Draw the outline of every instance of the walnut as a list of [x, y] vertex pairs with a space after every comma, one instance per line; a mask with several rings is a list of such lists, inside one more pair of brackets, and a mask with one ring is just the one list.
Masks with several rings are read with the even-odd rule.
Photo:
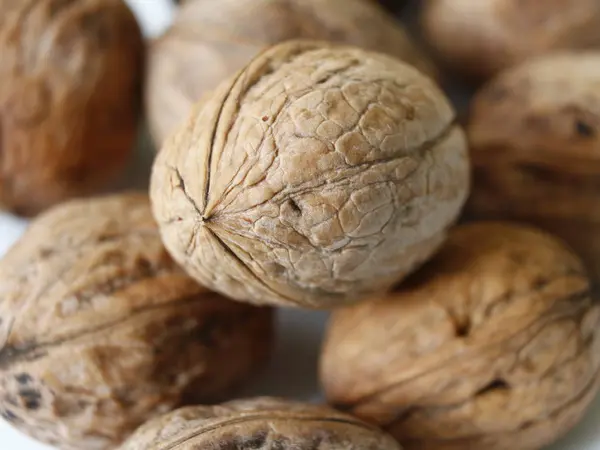
[[386, 56], [350, 47], [296, 41], [279, 45], [263, 53], [198, 106], [186, 125], [166, 144], [155, 162], [151, 186], [153, 205], [168, 250], [192, 276], [209, 287], [236, 299], [265, 304], [327, 308], [348, 304], [394, 284], [429, 257], [445, 239], [445, 231], [456, 218], [468, 193], [469, 167], [464, 135], [446, 98], [431, 81], [409, 66]]
[[135, 17], [122, 0], [46, 0], [26, 1], [0, 0], [0, 127], [0, 206], [23, 215], [33, 215], [65, 199], [89, 194], [102, 188], [126, 164], [136, 136], [143, 60], [143, 40]]
[[407, 61], [430, 73], [434, 73], [433, 66], [423, 52], [415, 45], [399, 23], [372, 0], [203, 0], [183, 2], [172, 26], [151, 48], [146, 98], [150, 129], [158, 146], [162, 145], [169, 134], [184, 122], [196, 102], [207, 92], [215, 88], [220, 82], [248, 64], [257, 53], [267, 47], [291, 39], [311, 39], [340, 42], [383, 52]]
[[265, 362], [272, 339], [272, 311], [232, 302], [199, 286], [181, 271], [166, 253], [151, 214], [147, 195], [125, 194], [86, 201], [75, 201], [53, 208], [38, 218], [0, 264], [0, 415], [19, 429], [33, 437], [64, 449], [111, 449], [144, 421], [189, 401], [210, 401], [219, 398]]
[[535, 229], [507, 223], [484, 222], [460, 226], [452, 231], [446, 245], [424, 270], [389, 294], [333, 314], [322, 353], [321, 375], [328, 400], [366, 420], [379, 424], [409, 449], [445, 450], [456, 449], [518, 450], [538, 449], [564, 433], [577, 422], [596, 394], [600, 383], [600, 302], [590, 296], [590, 286], [580, 260], [558, 240]]
[[472, 218], [511, 218], [535, 224], [565, 239], [585, 261], [594, 279], [600, 281], [600, 92], [600, 52], [591, 52], [543, 57], [507, 71], [478, 93], [473, 103], [468, 128], [474, 162], [474, 190], [469, 206], [468, 216]]
[[247, 450], [316, 450], [400, 450], [399, 446], [393, 439], [376, 428], [357, 419], [343, 414], [327, 407], [270, 398], [254, 398], [234, 401], [216, 406], [201, 406], [184, 408], [151, 421], [143, 426], [126, 442], [121, 446], [119, 450], [190, 450], [204, 448], [218, 450], [232, 449]]
[[436, 49], [440, 57], [458, 71], [473, 79], [487, 79], [502, 70], [532, 57], [561, 50], [573, 50], [600, 47], [600, 2], [596, 0], [551, 0], [547, 1], [499, 0], [426, 0], [422, 17], [423, 31], [432, 47]]

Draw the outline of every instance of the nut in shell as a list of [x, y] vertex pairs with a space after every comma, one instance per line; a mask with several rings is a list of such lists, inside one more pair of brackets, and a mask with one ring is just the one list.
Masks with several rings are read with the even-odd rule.
[[131, 152], [136, 134], [140, 102], [144, 47], [140, 29], [133, 14], [123, 0], [50, 0], [22, 1], [0, 0], [0, 127], [0, 206], [23, 215], [33, 215], [63, 200], [88, 194], [102, 188], [125, 164]]
[[543, 1], [501, 0], [426, 0], [422, 18], [424, 33], [441, 58], [457, 70], [473, 79], [486, 79], [503, 70], [533, 57], [558, 51], [579, 50], [600, 48], [600, 3], [596, 0], [549, 0]]
[[121, 446], [119, 450], [191, 450], [203, 448], [219, 450], [233, 449], [244, 450], [340, 450], [400, 450], [400, 446], [389, 436], [378, 429], [359, 420], [326, 407], [272, 398], [255, 398], [234, 401], [214, 406], [200, 406], [183, 408], [151, 421], [143, 426]]
[[0, 413], [3, 418], [22, 431], [39, 440], [67, 450], [113, 448], [146, 420], [189, 402], [217, 400], [263, 364], [269, 354], [272, 336], [272, 311], [232, 302], [200, 286], [183, 273], [168, 255], [161, 242], [146, 195], [123, 194], [89, 201], [73, 201], [52, 209], [37, 218], [25, 234], [0, 263]]
[[536, 229], [506, 223], [480, 222], [461, 226], [452, 230], [446, 244], [438, 255], [420, 272], [389, 294], [333, 313], [321, 359], [321, 376], [328, 401], [368, 421], [378, 424], [395, 437], [408, 449], [446, 450], [469, 449], [505, 450], [542, 448], [573, 427], [594, 398], [600, 385], [600, 303], [590, 295], [590, 285], [581, 262], [562, 242]]
[[386, 53], [404, 60], [429, 73], [435, 73], [433, 66], [426, 56], [414, 43], [399, 23], [372, 0], [195, 0], [183, 3], [170, 29], [153, 43], [150, 52], [146, 91], [145, 95], [151, 131], [158, 147], [162, 146], [169, 134], [177, 129], [189, 115], [193, 106], [203, 95], [250, 62], [257, 53], [272, 45], [292, 39], [310, 39], [337, 42]]
[[469, 165], [464, 134], [446, 97], [435, 84], [412, 67], [390, 57], [352, 47], [295, 41], [270, 48], [198, 105], [185, 126], [173, 136], [159, 154], [154, 167], [151, 186], [153, 207], [165, 244], [177, 261], [199, 282], [234, 299], [263, 304], [328, 308], [355, 302], [374, 292], [386, 289], [426, 260], [444, 240], [446, 231], [459, 214], [469, 190]]
[[508, 70], [492, 81], [476, 95], [471, 108], [468, 131], [474, 168], [474, 187], [467, 209], [467, 217], [473, 219], [511, 219], [531, 223], [561, 237], [582, 257], [594, 281], [600, 283], [600, 89], [600, 51], [552, 55], [539, 58]]

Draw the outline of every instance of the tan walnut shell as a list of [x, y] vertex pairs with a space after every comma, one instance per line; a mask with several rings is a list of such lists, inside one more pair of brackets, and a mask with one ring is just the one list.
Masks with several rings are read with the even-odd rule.
[[89, 194], [103, 188], [124, 166], [131, 152], [136, 134], [140, 103], [144, 45], [139, 27], [133, 14], [123, 0], [44, 0], [28, 1], [0, 0], [0, 206], [23, 215], [34, 215], [52, 205], [70, 198]]
[[119, 450], [186, 450], [205, 449], [224, 450], [228, 449], [249, 450], [400, 450], [400, 446], [389, 436], [373, 426], [324, 406], [315, 405], [272, 398], [253, 398], [233, 401], [215, 406], [200, 406], [183, 408], [144, 424]]
[[508, 218], [528, 222], [552, 232], [567, 241], [583, 259], [596, 283], [600, 282], [600, 51], [548, 56], [531, 61], [507, 71], [494, 80], [477, 94], [472, 104], [468, 129], [474, 164], [474, 186], [467, 214], [469, 218]]
[[331, 41], [386, 53], [404, 60], [429, 73], [436, 72], [432, 64], [397, 21], [373, 1], [357, 0], [193, 0], [182, 5], [168, 31], [151, 45], [145, 99], [151, 132], [158, 147], [162, 146], [169, 134], [177, 129], [189, 115], [194, 104], [206, 93], [249, 63], [257, 53], [274, 44], [293, 39], [307, 39]]
[[408, 65], [387, 56], [354, 48], [298, 41], [281, 44], [259, 55], [243, 70], [222, 85], [197, 108], [185, 126], [163, 147], [154, 166], [151, 187], [153, 207], [165, 244], [173, 256], [196, 279], [212, 289], [239, 300], [263, 304], [328, 308], [348, 304], [393, 284], [427, 259], [444, 240], [445, 232], [458, 215], [469, 191], [469, 166], [464, 133], [456, 123], [454, 113], [444, 94], [427, 78]]
[[600, 382], [600, 303], [590, 295], [590, 285], [581, 262], [562, 242], [536, 229], [507, 223], [483, 222], [464, 225], [453, 229], [446, 244], [438, 255], [420, 272], [389, 294], [333, 314], [321, 358], [321, 375], [327, 397], [330, 402], [382, 427], [399, 440], [407, 449], [434, 450], [483, 449], [490, 450], [539, 449], [567, 431], [579, 420], [597, 392]]
[[458, 71], [473, 79], [486, 79], [507, 68], [539, 55], [564, 50], [580, 50], [600, 47], [600, 3], [596, 0], [548, 0], [542, 1], [502, 0], [426, 0], [422, 18], [424, 34], [439, 56]]
[[270, 350], [272, 335], [272, 311], [230, 301], [201, 287], [179, 269], [164, 249], [150, 211], [147, 195], [125, 194], [117, 196], [70, 202], [52, 209], [37, 218], [25, 234], [0, 263], [0, 416], [34, 438], [61, 448], [94, 450], [113, 448], [143, 422], [185, 403], [218, 399], [265, 362]]

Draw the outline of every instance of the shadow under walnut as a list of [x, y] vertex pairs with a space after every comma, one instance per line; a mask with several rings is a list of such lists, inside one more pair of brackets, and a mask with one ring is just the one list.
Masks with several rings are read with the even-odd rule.
[[378, 424], [398, 439], [407, 449], [438, 450], [486, 449], [491, 450], [538, 449], [552, 442], [572, 428], [579, 420], [596, 395], [600, 386], [600, 302], [590, 294], [590, 285], [581, 261], [564, 245], [551, 236], [530, 228], [504, 223], [482, 222], [460, 226], [451, 231], [447, 243], [425, 268], [390, 293], [352, 307], [334, 312], [328, 329], [321, 360], [321, 378], [328, 401], [368, 421]]
[[11, 424], [36, 439], [67, 450], [113, 448], [144, 421], [186, 403], [218, 400], [264, 365], [271, 349], [273, 328], [272, 311], [232, 302], [200, 286], [186, 275], [166, 253], [151, 214], [147, 195], [122, 194], [83, 201], [73, 201], [53, 208], [37, 218], [0, 264], [0, 415]]

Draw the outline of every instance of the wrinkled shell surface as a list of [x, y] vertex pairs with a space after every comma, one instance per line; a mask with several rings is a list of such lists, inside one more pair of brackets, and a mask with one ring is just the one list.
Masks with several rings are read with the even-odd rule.
[[595, 280], [600, 282], [600, 52], [586, 53], [547, 57], [522, 65], [503, 74], [481, 91], [474, 100], [468, 129], [474, 163], [475, 177], [474, 188], [469, 207], [469, 216], [473, 218], [511, 218], [529, 222], [546, 229], [566, 240], [583, 258]]
[[423, 15], [424, 32], [430, 43], [437, 51], [441, 57], [458, 70], [474, 78], [486, 79], [502, 70], [535, 56], [560, 50], [573, 50], [595, 48], [600, 48], [600, 2], [596, 0], [548, 0], [544, 1], [530, 0], [427, 0]]
[[167, 248], [192, 276], [206, 285], [233, 298], [257, 303], [326, 308], [347, 304], [393, 284], [429, 257], [443, 241], [446, 228], [455, 220], [467, 196], [469, 167], [464, 135], [455, 121], [453, 110], [440, 90], [414, 69], [392, 58], [348, 47], [339, 47], [292, 41], [273, 48], [259, 56], [237, 76], [222, 84], [195, 112], [190, 119], [159, 154], [154, 168], [151, 190], [154, 210]]
[[143, 43], [140, 30], [133, 14], [122, 0], [42, 0], [32, 1], [0, 0], [0, 127], [0, 205], [20, 214], [31, 215], [65, 199], [86, 194], [98, 189], [124, 166], [134, 142], [137, 126], [143, 58]]
[[598, 390], [600, 362], [600, 304], [590, 296], [590, 287], [580, 260], [556, 239], [533, 229], [500, 223], [482, 223], [460, 226], [453, 230], [441, 252], [418, 274], [388, 295], [333, 314], [322, 357], [321, 374], [328, 400], [365, 419], [381, 425], [409, 449], [452, 450], [466, 449], [507, 450], [539, 449], [570, 429], [580, 418]]
[[147, 196], [129, 194], [81, 202], [76, 201], [54, 208], [38, 218], [0, 264], [0, 413], [3, 418], [30, 436], [64, 449], [112, 449], [141, 423], [158, 414], [162, 414], [187, 401], [207, 401], [218, 397], [264, 362], [270, 348], [271, 332], [271, 311], [232, 302], [199, 286], [182, 272], [166, 253], [151, 215]]
[[357, 419], [340, 413], [327, 407], [269, 398], [258, 398], [234, 401], [211, 407], [206, 406], [190, 407], [178, 410], [145, 424], [122, 446], [120, 450], [187, 450], [205, 449], [224, 450], [230, 449], [248, 450], [400, 450], [399, 446], [393, 439], [376, 428], [366, 424]]
[[185, 3], [179, 11], [171, 28], [153, 44], [150, 56], [146, 100], [151, 130], [158, 146], [162, 145], [169, 134], [177, 129], [189, 115], [194, 104], [207, 92], [250, 62], [254, 56], [268, 46], [292, 39], [311, 39], [344, 43], [386, 53], [404, 60], [428, 72], [433, 72], [432, 66], [423, 53], [415, 45], [399, 23], [373, 1], [357, 0], [193, 0]]

